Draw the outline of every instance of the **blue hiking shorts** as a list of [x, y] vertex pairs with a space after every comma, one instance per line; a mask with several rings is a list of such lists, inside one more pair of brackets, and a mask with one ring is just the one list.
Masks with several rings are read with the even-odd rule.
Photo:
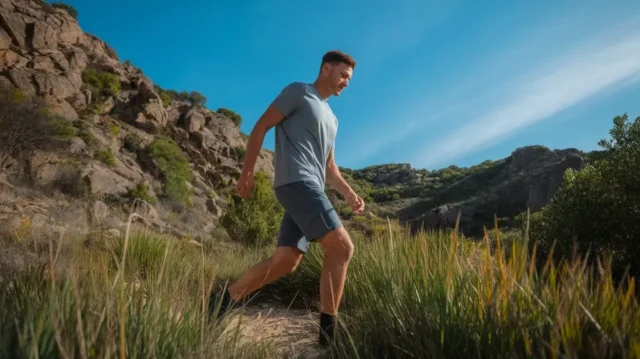
[[339, 228], [343, 225], [339, 217], [322, 188], [314, 182], [309, 180], [303, 180], [279, 186], [274, 189], [276, 198], [285, 210], [281, 223], [278, 236], [277, 247], [286, 246], [296, 247], [304, 253], [308, 250], [309, 243], [321, 238], [329, 232]]

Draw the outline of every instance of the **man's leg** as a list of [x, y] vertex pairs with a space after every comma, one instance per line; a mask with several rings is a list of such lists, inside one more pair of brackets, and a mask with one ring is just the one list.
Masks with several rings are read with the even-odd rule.
[[320, 282], [321, 316], [320, 320], [321, 324], [320, 343], [324, 345], [333, 340], [335, 320], [342, 297], [348, 266], [353, 255], [354, 247], [349, 235], [344, 227], [340, 227], [329, 232], [317, 241], [323, 246], [324, 252], [324, 259]]
[[247, 295], [275, 280], [294, 271], [298, 265], [302, 257], [303, 253], [298, 249], [294, 247], [288, 247], [283, 246], [277, 247], [273, 255], [269, 258], [260, 262], [249, 269], [235, 282], [227, 289], [233, 300], [238, 301]]
[[333, 328], [344, 286], [347, 267], [353, 252], [353, 244], [338, 215], [327, 196], [322, 186], [313, 181], [304, 180], [281, 187], [276, 190], [276, 195], [294, 221], [304, 237], [300, 242], [299, 248], [305, 251], [306, 239], [318, 242], [323, 246], [325, 254], [320, 286], [321, 298], [320, 333], [320, 343], [324, 344], [333, 339]]
[[[294, 271], [297, 267], [303, 255], [308, 248], [308, 244], [297, 224], [286, 211], [281, 222], [276, 250], [272, 256], [256, 264], [247, 270], [241, 277], [222, 293], [220, 309], [217, 316], [219, 317], [223, 315], [231, 304], [231, 300], [237, 302], [251, 293], [269, 283]], [[216, 299], [212, 296], [209, 303], [211, 313], [215, 311]]]

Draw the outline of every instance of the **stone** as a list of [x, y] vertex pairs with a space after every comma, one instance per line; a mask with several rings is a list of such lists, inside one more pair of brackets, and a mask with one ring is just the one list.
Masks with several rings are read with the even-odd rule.
[[201, 130], [205, 124], [205, 118], [204, 114], [199, 111], [197, 107], [193, 107], [185, 114], [184, 119], [184, 127], [188, 133], [195, 133]]
[[95, 223], [100, 223], [106, 219], [109, 214], [110, 211], [108, 205], [101, 201], [95, 201], [92, 210], [91, 215], [92, 213], [92, 221]]
[[95, 196], [112, 195], [120, 196], [126, 194], [129, 189], [133, 187], [133, 183], [125, 178], [104, 167], [97, 165], [93, 165], [90, 169], [83, 172], [82, 177], [87, 176], [91, 190], [91, 194]]
[[84, 153], [86, 148], [87, 147], [85, 142], [82, 138], [78, 137], [73, 137], [71, 140], [71, 145], [70, 143], [69, 151], [73, 154], [75, 154]]
[[12, 40], [10, 36], [7, 33], [7, 32], [0, 27], [0, 50], [2, 50], [9, 49], [11, 44], [12, 44]]

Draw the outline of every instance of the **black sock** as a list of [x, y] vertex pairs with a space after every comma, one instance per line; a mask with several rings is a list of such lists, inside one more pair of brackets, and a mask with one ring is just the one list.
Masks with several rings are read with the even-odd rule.
[[[220, 308], [218, 313], [216, 317], [219, 318], [223, 316], [230, 305], [231, 300], [231, 296], [226, 288], [220, 295], [223, 297], [220, 300]], [[209, 310], [210, 316], [214, 314], [217, 303], [217, 296], [215, 296], [213, 292], [209, 299]]]
[[320, 334], [319, 341], [321, 345], [328, 345], [329, 341], [333, 341], [334, 335], [335, 315], [331, 315], [326, 313], [321, 312], [320, 317]]

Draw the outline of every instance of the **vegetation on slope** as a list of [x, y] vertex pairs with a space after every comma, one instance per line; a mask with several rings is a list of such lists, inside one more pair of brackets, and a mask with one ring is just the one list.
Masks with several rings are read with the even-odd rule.
[[23, 156], [27, 157], [35, 150], [48, 150], [66, 146], [69, 139], [76, 135], [78, 131], [71, 122], [61, 116], [52, 114], [48, 109], [44, 101], [40, 98], [33, 98], [25, 95], [19, 89], [0, 86], [0, 134], [0, 155], [6, 155], [18, 157]]
[[[598, 158], [581, 171], [568, 170], [565, 174], [563, 184], [550, 202], [540, 211], [533, 214], [531, 226], [532, 237], [540, 240], [546, 250], [551, 251], [554, 244], [556, 255], [563, 257], [570, 256], [574, 249], [581, 253], [592, 252], [596, 254], [607, 253], [614, 256], [618, 275], [628, 268], [635, 275], [640, 274], [640, 187], [638, 180], [640, 176], [640, 116], [631, 122], [626, 113], [613, 119], [613, 126], [610, 131], [611, 138], [600, 140], [599, 145], [604, 149]], [[520, 222], [524, 224], [524, 215], [520, 215]]]
[[[209, 321], [206, 313], [207, 297], [214, 280], [237, 275], [250, 260], [259, 260], [246, 251], [242, 258], [221, 254], [213, 258], [202, 249], [188, 243], [151, 235], [136, 234], [125, 238], [101, 238], [92, 245], [65, 237], [55, 242], [39, 243], [37, 239], [19, 242], [10, 239], [4, 243], [4, 247], [16, 247], [33, 255], [41, 254], [45, 261], [31, 264], [16, 276], [0, 281], [0, 357], [13, 358], [93, 358], [114, 357], [193, 358], [271, 358], [270, 347], [264, 343], [240, 344], [234, 334], [236, 328], [227, 326], [226, 321]], [[61, 274], [54, 268], [64, 268]]]
[[[340, 358], [411, 358], [415, 357], [456, 358], [570, 357], [595, 358], [638, 357], [640, 353], [640, 312], [633, 279], [628, 278], [615, 286], [606, 260], [599, 270], [587, 264], [582, 256], [557, 264], [550, 260], [541, 268], [536, 266], [536, 249], [530, 251], [522, 236], [487, 233], [484, 242], [474, 242], [456, 236], [455, 231], [421, 233], [413, 236], [398, 228], [384, 234], [367, 238], [357, 237], [341, 308], [340, 340], [335, 351]], [[301, 290], [314, 299], [323, 261], [321, 248], [314, 245], [294, 273], [275, 284], [281, 290], [295, 292]]]

